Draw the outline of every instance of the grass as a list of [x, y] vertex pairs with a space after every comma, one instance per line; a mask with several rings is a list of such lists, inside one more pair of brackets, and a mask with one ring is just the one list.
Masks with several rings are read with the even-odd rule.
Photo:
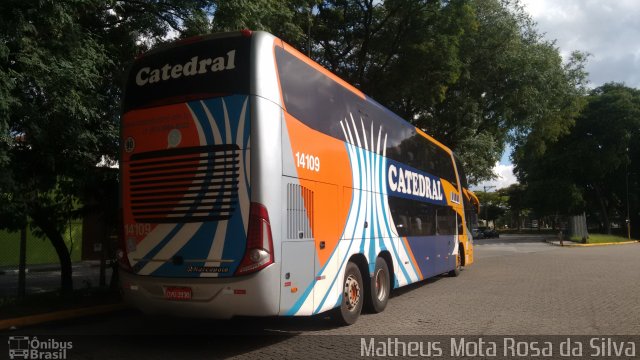
[[[42, 264], [54, 264], [59, 262], [58, 257], [48, 238], [40, 238], [34, 235], [29, 228], [27, 231], [27, 265]], [[0, 231], [0, 267], [5, 266], [18, 266], [20, 253], [20, 232], [14, 232]], [[63, 235], [68, 248], [72, 248], [71, 257], [74, 262], [81, 260], [82, 248], [82, 223], [71, 223], [70, 230], [69, 227], [64, 231]]]
[[[587, 239], [587, 243], [590, 244], [610, 243], [625, 242], [630, 240], [626, 237], [623, 237], [615, 235], [611, 235], [603, 234], [591, 233], [593, 234], [589, 234], [589, 238]], [[571, 241], [581, 242], [581, 238], [577, 237], [571, 237]], [[631, 239], [634, 240], [636, 239]]]
[[519, 230], [514, 228], [510, 229], [498, 229], [501, 235], [502, 234], [557, 234], [559, 230], [549, 229], [523, 229]]

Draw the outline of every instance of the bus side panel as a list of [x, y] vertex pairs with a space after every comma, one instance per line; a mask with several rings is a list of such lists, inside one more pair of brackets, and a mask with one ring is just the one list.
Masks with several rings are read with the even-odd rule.
[[[317, 259], [314, 278], [293, 307], [287, 310], [283, 306], [280, 311], [289, 315], [307, 315], [309, 307], [315, 307], [314, 314], [335, 308], [340, 302], [343, 272], [349, 259], [356, 254], [364, 255], [369, 265], [369, 273], [362, 275], [366, 282], [374, 270], [376, 258], [381, 251], [388, 251], [392, 256], [394, 263], [389, 265], [397, 269], [395, 286], [401, 286], [423, 279], [408, 244], [398, 237], [387, 200], [386, 169], [386, 159], [381, 153], [380, 142], [383, 136], [377, 132], [371, 143], [372, 151], [330, 137], [312, 129], [285, 113], [286, 135], [283, 129], [284, 174], [298, 179], [301, 188], [314, 191], [313, 205], [305, 201], [305, 211], [313, 225]], [[328, 184], [342, 185], [341, 200], [331, 189], [336, 187]], [[291, 147], [291, 155], [286, 154], [285, 136], [288, 136]], [[374, 136], [374, 132], [362, 133], [362, 139]], [[287, 166], [287, 157], [293, 158], [294, 166]], [[353, 128], [352, 136], [361, 130]]]
[[[282, 178], [284, 183], [282, 202], [282, 241], [286, 243], [295, 242], [310, 242], [313, 250], [312, 256], [300, 263], [300, 258], [294, 259], [286, 256], [288, 246], [302, 246], [283, 244], [282, 292], [281, 313], [285, 315], [308, 315], [315, 313], [316, 303], [323, 303], [326, 294], [333, 276], [319, 275], [322, 271], [336, 273], [336, 261], [332, 259], [345, 219], [338, 214], [347, 214], [341, 208], [336, 183], [345, 183], [351, 180], [344, 175], [344, 170], [348, 168], [348, 162], [342, 142], [311, 129], [285, 113], [282, 128]], [[309, 266], [312, 271], [311, 276], [292, 280], [294, 272], [307, 274]]]
[[454, 235], [445, 235], [441, 236], [413, 236], [407, 238], [411, 248], [418, 261], [420, 269], [425, 278], [432, 277], [452, 270], [455, 266], [455, 259], [450, 254], [454, 246]]

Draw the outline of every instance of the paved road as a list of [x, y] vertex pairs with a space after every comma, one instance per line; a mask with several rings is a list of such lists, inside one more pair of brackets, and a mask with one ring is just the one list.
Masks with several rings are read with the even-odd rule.
[[[378, 314], [365, 314], [351, 327], [335, 327], [326, 317], [300, 318], [239, 319], [229, 321], [157, 319], [149, 319], [134, 311], [126, 311], [105, 316], [84, 319], [16, 331], [11, 334], [72, 335], [122, 335], [117, 340], [131, 358], [157, 353], [170, 356], [199, 358], [212, 353], [225, 357], [233, 355], [250, 358], [266, 353], [273, 357], [301, 357], [306, 349], [301, 343], [334, 349], [340, 341], [354, 347], [361, 335], [504, 335], [508, 334], [531, 335], [604, 335], [615, 334], [640, 335], [640, 244], [597, 247], [561, 248], [544, 243], [540, 237], [504, 236], [499, 239], [476, 240], [476, 263], [457, 278], [441, 276], [395, 291], [384, 313]], [[218, 335], [231, 333], [240, 335], [255, 334], [269, 334], [280, 335], [256, 340], [225, 341], [221, 345]], [[89, 349], [85, 350], [89, 357], [106, 358], [123, 355], [122, 349], [116, 345], [96, 355]], [[300, 335], [358, 335], [358, 337], [305, 337]], [[178, 342], [171, 340], [172, 334], [181, 335]], [[360, 348], [354, 348], [354, 357]]]
[[[28, 271], [26, 275], [26, 294], [32, 294], [54, 291], [60, 288], [60, 271], [55, 269], [57, 265], [37, 265], [31, 267], [31, 271]], [[99, 275], [99, 262], [83, 262], [74, 265], [72, 274], [73, 278], [74, 288], [78, 289], [92, 287], [98, 285], [100, 280]], [[0, 297], [7, 296], [15, 296], [18, 291], [18, 273], [16, 268], [4, 268], [0, 273]], [[111, 269], [107, 266], [105, 278], [107, 283], [110, 281], [111, 273]]]

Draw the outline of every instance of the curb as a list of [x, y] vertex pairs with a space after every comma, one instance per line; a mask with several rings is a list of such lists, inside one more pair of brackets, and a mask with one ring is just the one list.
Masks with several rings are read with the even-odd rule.
[[64, 320], [87, 316], [96, 315], [121, 310], [125, 309], [129, 306], [123, 303], [116, 303], [118, 304], [113, 304], [67, 310], [53, 312], [9, 319], [0, 320], [0, 331], [5, 330], [30, 326], [48, 322]]
[[617, 245], [621, 245], [634, 244], [639, 243], [639, 241], [631, 240], [633, 241], [618, 242], [600, 243], [586, 244], [576, 243], [569, 240], [565, 241], [563, 241], [564, 245], [560, 245], [556, 240], [550, 241], [552, 240], [544, 240], [549, 244], [554, 246], [565, 247], [587, 247], [602, 246]]

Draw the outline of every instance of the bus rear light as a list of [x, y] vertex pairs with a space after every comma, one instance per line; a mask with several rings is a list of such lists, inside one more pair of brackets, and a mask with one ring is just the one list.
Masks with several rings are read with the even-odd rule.
[[269, 218], [267, 210], [262, 204], [252, 202], [250, 207], [249, 222], [247, 233], [247, 240], [245, 254], [236, 272], [236, 275], [244, 275], [258, 271], [273, 263], [274, 261], [272, 236]]
[[247, 37], [251, 37], [252, 33], [252, 30], [246, 29], [245, 29], [241, 30], [241, 32], [242, 36]]

